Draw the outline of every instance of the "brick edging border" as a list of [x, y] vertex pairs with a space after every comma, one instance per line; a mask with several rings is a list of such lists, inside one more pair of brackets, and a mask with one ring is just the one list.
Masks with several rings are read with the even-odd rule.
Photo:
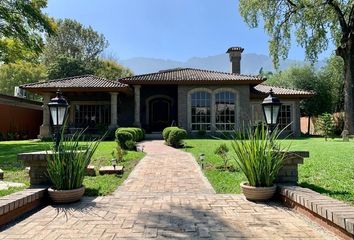
[[[289, 207], [311, 219], [313, 221], [324, 227], [338, 236], [344, 239], [354, 239], [354, 234], [348, 231], [347, 229], [340, 226], [333, 221], [319, 214], [311, 209], [308, 205], [312, 205], [311, 201], [315, 202], [316, 198], [320, 194], [309, 189], [304, 188], [295, 186], [279, 186], [277, 197], [285, 206]], [[337, 203], [343, 203], [326, 196], [323, 196], [323, 198], [327, 198], [329, 201], [333, 201], [333, 207]], [[326, 212], [332, 208], [329, 206], [325, 207], [321, 210]], [[301, 196], [301, 192], [304, 192], [303, 196]], [[353, 213], [354, 211], [354, 207], [349, 207], [352, 208]], [[313, 199], [310, 198], [312, 194]]]
[[48, 203], [47, 187], [39, 187], [37, 188], [29, 188], [22, 191], [11, 194], [0, 198], [0, 226], [4, 226], [5, 224], [9, 223], [17, 218], [34, 209], [39, 207], [46, 206]]

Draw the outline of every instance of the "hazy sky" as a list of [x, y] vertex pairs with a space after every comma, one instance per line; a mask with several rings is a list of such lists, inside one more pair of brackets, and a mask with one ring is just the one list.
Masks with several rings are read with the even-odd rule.
[[[107, 53], [112, 55], [119, 59], [125, 59], [135, 57], [147, 57], [177, 60], [185, 60], [192, 57], [204, 57], [223, 53], [231, 46], [241, 46], [245, 48], [245, 53], [255, 53], [268, 55], [268, 37], [261, 27], [257, 29], [249, 29], [238, 13], [238, 0], [233, 0], [48, 0], [48, 7], [45, 11], [55, 18], [69, 18], [77, 20], [85, 25], [90, 25], [97, 31], [104, 34], [110, 44]], [[292, 59], [303, 60], [305, 52], [294, 44], [288, 57]], [[329, 55], [331, 51], [328, 51], [320, 56], [320, 60]]]

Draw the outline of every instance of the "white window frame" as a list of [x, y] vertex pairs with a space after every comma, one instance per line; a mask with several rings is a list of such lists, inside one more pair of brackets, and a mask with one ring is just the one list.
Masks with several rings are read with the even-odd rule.
[[[289, 131], [294, 132], [295, 118], [295, 111], [294, 113], [295, 107], [295, 103], [290, 101], [282, 101], [282, 106], [290, 106], [290, 124], [291, 122], [290, 126], [290, 130], [286, 130], [284, 131]], [[278, 123], [279, 121], [280, 116], [279, 114]]]
[[212, 90], [208, 88], [196, 88], [189, 91], [188, 90], [187, 97], [187, 113], [188, 127], [190, 132], [198, 132], [198, 130], [192, 130], [192, 106], [191, 95], [196, 92], [204, 91], [210, 93], [211, 95], [211, 125], [210, 130], [207, 130], [207, 132], [231, 132], [234, 130], [220, 130], [216, 129], [215, 123], [216, 119], [215, 102], [215, 98], [216, 94], [223, 92], [230, 92], [234, 94], [235, 96], [235, 119], [234, 128], [235, 130], [239, 126], [240, 118], [239, 94], [239, 91], [235, 89], [231, 88], [218, 88], [214, 90]]
[[210, 130], [205, 130], [209, 133], [212, 129], [213, 117], [213, 91], [209, 89], [205, 88], [195, 88], [197, 89], [192, 89], [192, 90], [188, 92], [188, 102], [187, 106], [188, 110], [188, 126], [190, 131], [195, 132], [200, 131], [198, 130], [192, 130], [192, 94], [196, 93], [197, 92], [206, 92], [210, 94]]

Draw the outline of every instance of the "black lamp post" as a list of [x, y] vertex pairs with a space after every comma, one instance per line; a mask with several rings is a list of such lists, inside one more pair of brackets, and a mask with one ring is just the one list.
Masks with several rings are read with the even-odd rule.
[[64, 97], [63, 98], [59, 89], [56, 93], [56, 97], [52, 98], [48, 105], [53, 124], [53, 125], [56, 129], [55, 134], [55, 149], [57, 152], [59, 145], [61, 136], [60, 135], [60, 129], [61, 127], [64, 123], [67, 112], [69, 105]]
[[274, 93], [272, 89], [270, 89], [269, 94], [263, 101], [262, 103], [262, 107], [264, 115], [266, 122], [269, 127], [270, 133], [272, 133], [277, 123], [278, 117], [280, 111], [281, 103], [279, 99], [275, 96], [274, 97]]

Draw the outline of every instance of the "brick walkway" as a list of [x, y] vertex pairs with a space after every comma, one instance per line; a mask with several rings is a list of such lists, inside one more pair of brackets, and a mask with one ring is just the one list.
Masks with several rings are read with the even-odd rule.
[[49, 206], [9, 227], [0, 233], [0, 239], [117, 239], [151, 239], [174, 239], [178, 238], [193, 239], [205, 238], [220, 239], [319, 239], [331, 239], [335, 237], [300, 215], [275, 203], [259, 204], [246, 201], [242, 195], [228, 194], [215, 194], [208, 181], [204, 178], [195, 161], [190, 154], [164, 146], [162, 141], [152, 141], [144, 143], [147, 156], [140, 162], [126, 181], [112, 196], [93, 198], [84, 198], [81, 202], [64, 206]]

